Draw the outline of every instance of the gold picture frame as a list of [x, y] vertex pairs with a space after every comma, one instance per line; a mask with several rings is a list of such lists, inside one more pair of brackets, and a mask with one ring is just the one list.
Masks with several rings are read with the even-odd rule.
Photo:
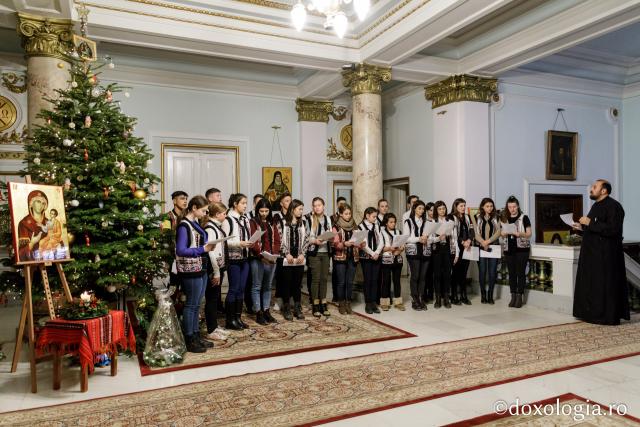
[[262, 192], [265, 198], [273, 205], [283, 193], [288, 193], [292, 194], [292, 167], [262, 167]]
[[567, 132], [563, 131], [549, 130], [547, 133], [546, 158], [546, 180], [576, 180], [577, 176], [577, 164], [578, 134], [575, 132]]
[[97, 53], [96, 42], [80, 35], [74, 34], [73, 37], [73, 44], [77, 53], [78, 53], [80, 59], [84, 61], [93, 62], [97, 60]]
[[70, 260], [69, 242], [67, 232], [67, 224], [63, 194], [63, 187], [55, 186], [14, 182], [8, 182], [9, 207], [11, 215], [11, 228], [15, 253], [15, 265], [38, 263], [61, 262]]

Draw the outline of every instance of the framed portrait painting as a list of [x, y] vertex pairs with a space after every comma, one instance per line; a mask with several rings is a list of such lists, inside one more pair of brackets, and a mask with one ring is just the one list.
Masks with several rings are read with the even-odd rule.
[[9, 182], [9, 208], [11, 213], [12, 233], [16, 257], [16, 264], [23, 264], [37, 262], [56, 262], [70, 259], [67, 225], [62, 187], [56, 186]]
[[578, 134], [574, 132], [568, 132], [549, 130], [547, 134], [546, 161], [546, 180], [576, 180], [577, 170], [577, 152]]
[[292, 193], [292, 167], [262, 167], [262, 185], [264, 197], [272, 204], [276, 202], [283, 193]]

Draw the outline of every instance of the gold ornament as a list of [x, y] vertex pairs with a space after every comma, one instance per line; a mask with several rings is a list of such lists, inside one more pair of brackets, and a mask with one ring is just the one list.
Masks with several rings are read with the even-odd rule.
[[4, 96], [0, 96], [0, 131], [3, 131], [13, 126], [17, 120], [17, 111], [16, 107], [13, 102]]
[[68, 232], [67, 234], [69, 246], [70, 245], [75, 241], [75, 235], [72, 233]]
[[134, 197], [137, 199], [142, 200], [146, 198], [147, 196], [147, 192], [142, 189], [137, 189], [134, 193]]
[[64, 63], [60, 62], [58, 62], [57, 65], [58, 68], [60, 69], [64, 68]]

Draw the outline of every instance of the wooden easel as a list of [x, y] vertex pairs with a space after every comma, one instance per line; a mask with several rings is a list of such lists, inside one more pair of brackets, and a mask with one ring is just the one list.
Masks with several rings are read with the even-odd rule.
[[[46, 267], [51, 266], [53, 262], [32, 262], [20, 264], [24, 266], [25, 278], [25, 292], [14, 352], [11, 370], [12, 373], [16, 371], [21, 349], [26, 324], [27, 325], [30, 359], [31, 381], [31, 389], [32, 393], [37, 393], [36, 365], [35, 350], [35, 339], [32, 292], [32, 281], [35, 270], [39, 270], [42, 277], [44, 291], [47, 302], [49, 314], [52, 320], [56, 318], [55, 310]], [[55, 261], [56, 266], [64, 291], [66, 300], [72, 303], [72, 298], [68, 284], [61, 262], [69, 262], [73, 259], [67, 259], [65, 260]]]

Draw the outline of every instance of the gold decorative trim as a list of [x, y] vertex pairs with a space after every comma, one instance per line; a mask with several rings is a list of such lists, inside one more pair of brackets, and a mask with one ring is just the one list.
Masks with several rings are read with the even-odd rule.
[[[332, 137], [328, 138], [327, 159], [330, 160], [341, 160], [352, 161], [352, 151], [351, 147], [347, 147], [343, 150], [338, 148], [336, 143], [334, 142]], [[346, 126], [351, 126], [350, 124]]]
[[432, 109], [451, 103], [463, 101], [470, 101], [488, 103], [491, 101], [491, 95], [497, 91], [497, 79], [486, 78], [464, 74], [462, 75], [455, 75], [437, 83], [425, 87], [425, 98], [432, 101]]
[[333, 101], [323, 101], [307, 100], [299, 98], [295, 100], [296, 106], [296, 111], [298, 114], [298, 121], [322, 122], [327, 123], [329, 120], [329, 116], [333, 111]]
[[12, 127], [16, 122], [18, 118], [18, 113], [17, 106], [10, 99], [0, 95], [0, 131], [4, 131]]
[[10, 145], [25, 144], [28, 137], [28, 127], [25, 125], [20, 133], [14, 130], [10, 133], [6, 133], [0, 134], [0, 145]]
[[71, 51], [73, 47], [72, 39], [73, 35], [73, 24], [71, 20], [46, 18], [22, 13], [18, 13], [18, 24], [17, 29], [18, 33], [21, 37], [21, 44], [25, 51], [27, 57], [34, 56], [43, 56], [52, 57], [64, 60], [68, 60], [67, 52]]
[[342, 165], [327, 165], [327, 171], [330, 172], [343, 172], [350, 173], [353, 171], [352, 166]]
[[362, 63], [358, 64], [354, 64], [353, 68], [342, 72], [344, 86], [350, 88], [351, 94], [353, 96], [366, 93], [381, 94], [383, 82], [389, 82], [391, 79], [391, 68], [374, 66], [369, 64]]
[[235, 191], [240, 193], [240, 147], [238, 146], [215, 145], [197, 144], [166, 143], [161, 143], [161, 144], [160, 158], [161, 162], [161, 193], [160, 197], [162, 201], [162, 207], [161, 207], [163, 214], [165, 211], [165, 205], [167, 201], [164, 200], [165, 188], [165, 148], [207, 149], [233, 151], [235, 155], [236, 183]]
[[26, 152], [20, 152], [0, 151], [0, 160], [25, 160], [26, 158]]
[[[389, 26], [382, 31], [375, 35], [370, 39], [361, 44], [360, 47], [361, 48], [365, 46], [385, 33], [394, 27], [408, 17], [421, 8], [427, 4], [431, 0], [423, 0], [423, 2], [411, 10], [406, 14]], [[384, 14], [384, 19], [375, 24], [368, 28], [362, 33], [355, 37], [359, 40], [365, 35], [370, 32], [385, 21], [389, 17], [394, 14], [409, 2], [401, 4], [401, 5], [397, 10], [393, 10], [388, 16]]]
[[11, 92], [20, 94], [25, 92], [27, 87], [26, 82], [26, 74], [19, 75], [16, 73], [11, 72], [7, 72], [2, 74], [2, 84]]

